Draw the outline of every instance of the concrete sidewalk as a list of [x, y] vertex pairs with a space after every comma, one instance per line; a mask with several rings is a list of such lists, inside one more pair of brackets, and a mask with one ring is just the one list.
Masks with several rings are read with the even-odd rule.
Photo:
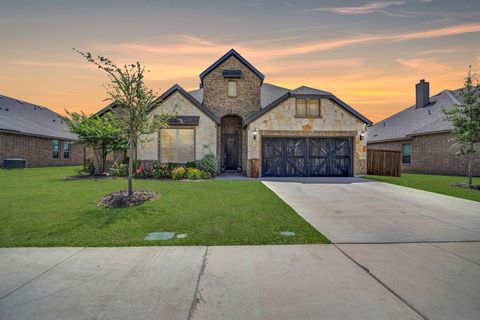
[[0, 319], [28, 319], [383, 319], [421, 319], [415, 312], [331, 245], [295, 245], [290, 246], [194, 247], [97, 248], [80, 249], [72, 248], [23, 248], [0, 249], [0, 286], [3, 290], [0, 302]]

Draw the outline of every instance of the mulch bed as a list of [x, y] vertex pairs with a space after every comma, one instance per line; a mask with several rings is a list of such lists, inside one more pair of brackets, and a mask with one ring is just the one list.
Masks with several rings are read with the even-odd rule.
[[154, 191], [148, 190], [140, 190], [134, 191], [132, 195], [129, 197], [127, 190], [121, 190], [109, 194], [101, 199], [98, 203], [99, 206], [106, 208], [124, 208], [142, 204], [147, 201], [155, 199], [158, 197], [158, 193]]
[[468, 186], [467, 184], [463, 183], [452, 183], [451, 186], [461, 188], [476, 190], [479, 190], [480, 192], [480, 185], [476, 185]]

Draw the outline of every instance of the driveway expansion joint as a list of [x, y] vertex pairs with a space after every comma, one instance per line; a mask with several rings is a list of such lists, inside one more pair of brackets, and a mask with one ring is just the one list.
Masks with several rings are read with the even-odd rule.
[[65, 262], [82, 251], [86, 249], [86, 247], [84, 247], [69, 256], [63, 259], [52, 266], [41, 272], [40, 273], [21, 285], [17, 287], [0, 298], [0, 300], [2, 300], [32, 282], [55, 268], [61, 264]]
[[201, 278], [205, 271], [208, 257], [208, 246], [206, 246], [204, 256], [203, 254], [202, 264], [197, 279], [193, 297], [191, 306], [189, 311], [188, 320], [192, 318], [193, 314], [199, 303], [201, 301], [205, 302], [200, 291], [199, 290], [199, 286]]
[[335, 248], [336, 248], [344, 255], [356, 265], [362, 269], [363, 270], [376, 281], [396, 297], [400, 300], [412, 310], [416, 313], [422, 318], [426, 320], [431, 320], [427, 316], [423, 314], [396, 292], [385, 283], [377, 277], [367, 268], [361, 264], [339, 247], [336, 243], [332, 243]]

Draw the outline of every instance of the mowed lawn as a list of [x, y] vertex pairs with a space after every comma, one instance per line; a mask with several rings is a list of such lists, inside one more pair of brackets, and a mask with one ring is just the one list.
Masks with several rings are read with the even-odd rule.
[[[215, 180], [195, 182], [179, 182], [148, 180], [134, 180], [134, 188], [139, 189], [150, 189], [161, 193], [159, 198], [139, 206], [123, 209], [105, 209], [97, 206], [97, 201], [107, 193], [126, 188], [126, 179], [101, 179], [65, 180], [64, 176], [74, 175], [74, 167], [58, 167], [17, 170], [0, 170], [0, 247], [29, 246], [134, 246], [157, 245], [231, 245], [329, 243], [327, 239], [298, 215], [285, 203], [259, 181], [225, 181]], [[149, 232], [167, 231], [188, 234], [186, 238], [161, 241], [143, 241]], [[293, 237], [280, 236], [279, 231], [292, 231], [297, 234]]]
[[[367, 178], [374, 180], [398, 185], [432, 192], [475, 201], [480, 201], [480, 190], [472, 190], [464, 188], [452, 187], [451, 183], [467, 183], [467, 177], [419, 174], [412, 174], [402, 173], [402, 177], [373, 176], [375, 175], [367, 176]], [[473, 184], [480, 184], [480, 178], [473, 178]]]

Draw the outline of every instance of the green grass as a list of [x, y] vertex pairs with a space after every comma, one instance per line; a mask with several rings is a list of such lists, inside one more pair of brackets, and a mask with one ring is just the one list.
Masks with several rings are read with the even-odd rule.
[[[412, 188], [433, 192], [465, 199], [476, 201], [480, 201], [480, 191], [467, 189], [463, 188], [453, 187], [450, 185], [457, 182], [462, 183], [467, 183], [467, 178], [463, 177], [455, 176], [429, 175], [425, 174], [412, 174], [402, 173], [402, 177], [376, 176], [367, 176], [368, 179], [389, 183]], [[473, 184], [480, 184], [480, 178], [474, 178]]]
[[[57, 167], [19, 170], [0, 170], [0, 247], [31, 246], [134, 246], [157, 245], [234, 245], [328, 243], [327, 239], [298, 215], [285, 203], [259, 181], [225, 181], [181, 182], [143, 180], [134, 180], [135, 189], [151, 189], [161, 193], [159, 198], [139, 206], [123, 209], [105, 209], [97, 206], [97, 201], [107, 193], [126, 188], [126, 179], [66, 180], [62, 177], [74, 174], [74, 167]], [[170, 231], [189, 234], [187, 238], [162, 241], [144, 241], [143, 239], [148, 233], [156, 231]], [[295, 237], [283, 237], [277, 233], [285, 230], [297, 232]]]

